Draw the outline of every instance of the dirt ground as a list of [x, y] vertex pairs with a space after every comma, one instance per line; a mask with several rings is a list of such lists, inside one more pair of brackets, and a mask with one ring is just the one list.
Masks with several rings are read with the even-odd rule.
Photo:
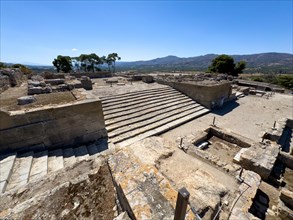
[[86, 92], [96, 97], [99, 97], [113, 95], [143, 90], [152, 89], [165, 87], [166, 86], [155, 83], [152, 83], [148, 84], [141, 81], [137, 81], [131, 82], [127, 81], [126, 78], [120, 77], [114, 77], [110, 79], [113, 80], [117, 79], [119, 83], [123, 83], [121, 85], [117, 85], [116, 83], [112, 84], [106, 83], [106, 79], [93, 79], [92, 82], [94, 82], [93, 89], [94, 90], [88, 91]]
[[211, 143], [205, 151], [209, 152], [212, 155], [216, 155], [220, 158], [222, 162], [224, 162], [228, 164], [232, 164], [234, 156], [238, 153], [241, 148], [241, 147], [238, 146], [234, 144], [232, 144], [215, 136], [214, 136], [207, 140]]
[[53, 105], [71, 102], [76, 100], [74, 96], [70, 91], [64, 92], [53, 93], [34, 95], [35, 99], [37, 100], [33, 103], [25, 105], [18, 105], [17, 102], [17, 98], [21, 97], [22, 96], [27, 96], [27, 85], [28, 84], [24, 83], [19, 87], [12, 87], [0, 94], [0, 109], [8, 111], [27, 109], [31, 108], [44, 106], [47, 105]]
[[216, 117], [216, 126], [230, 130], [255, 141], [259, 141], [261, 132], [267, 130], [273, 126], [274, 122], [282, 118], [293, 118], [293, 95], [281, 94], [275, 93], [271, 98], [267, 99], [263, 97], [255, 96], [251, 95], [241, 98], [235, 102], [227, 103], [222, 109], [214, 110], [210, 113], [202, 117], [193, 120], [183, 125], [163, 134], [162, 137], [175, 141], [177, 137], [191, 134], [206, 129], [213, 121], [214, 117]]

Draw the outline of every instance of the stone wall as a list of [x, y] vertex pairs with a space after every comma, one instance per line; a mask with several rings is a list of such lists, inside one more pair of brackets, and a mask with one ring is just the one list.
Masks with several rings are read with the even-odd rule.
[[48, 106], [40, 108], [32, 109], [28, 111], [0, 112], [0, 151], [26, 151], [31, 149], [38, 150], [49, 149], [71, 145], [82, 144], [96, 140], [107, 135], [102, 109], [102, 105], [100, 100], [84, 100], [57, 106]]
[[0, 93], [1, 93], [10, 87], [19, 86], [20, 86], [22, 82], [25, 78], [23, 73], [18, 69], [5, 68], [0, 70]]
[[113, 75], [110, 72], [102, 71], [98, 72], [84, 72], [70, 73], [71, 76], [75, 76], [77, 78], [81, 78], [81, 76], [86, 76], [92, 78], [99, 78], [110, 77]]
[[225, 101], [229, 99], [232, 92], [231, 83], [229, 82], [223, 82], [211, 83], [207, 84], [200, 82], [180, 82], [172, 81], [174, 82], [166, 81], [158, 81], [158, 83], [165, 84], [170, 86], [179, 91], [183, 93], [204, 106], [210, 109], [214, 108], [215, 107], [221, 107]]

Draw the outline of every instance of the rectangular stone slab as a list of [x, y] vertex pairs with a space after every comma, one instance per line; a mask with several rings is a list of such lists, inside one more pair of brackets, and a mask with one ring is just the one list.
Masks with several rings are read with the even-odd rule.
[[63, 168], [64, 167], [63, 160], [63, 153], [62, 149], [56, 149], [58, 150], [51, 151], [49, 152], [48, 163], [48, 173], [56, 171]]
[[31, 170], [30, 175], [29, 181], [32, 181], [42, 177], [46, 175], [48, 171], [48, 151], [41, 151], [43, 152], [39, 152], [34, 155], [32, 166]]

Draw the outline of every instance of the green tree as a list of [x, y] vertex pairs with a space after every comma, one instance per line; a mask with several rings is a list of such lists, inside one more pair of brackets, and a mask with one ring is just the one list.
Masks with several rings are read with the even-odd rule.
[[98, 65], [98, 66], [103, 63], [100, 57], [94, 53], [90, 53], [92, 54], [81, 54], [79, 57], [79, 61], [81, 62], [81, 66], [83, 67], [85, 71], [92, 71], [94, 72], [96, 68], [96, 65]]
[[243, 72], [243, 71], [246, 67], [246, 62], [245, 61], [241, 61], [237, 63], [235, 67], [235, 70], [234, 71], [236, 72], [237, 76], [238, 74]]
[[208, 72], [223, 73], [229, 74], [230, 75], [237, 76], [239, 72], [240, 74], [246, 66], [246, 63], [243, 61], [241, 61], [235, 65], [234, 63], [234, 59], [230, 56], [223, 54], [224, 55], [220, 55], [213, 60], [212, 59], [212, 63], [208, 68]]
[[115, 66], [116, 60], [120, 60], [122, 58], [120, 57], [119, 57], [117, 53], [111, 53], [110, 55], [109, 53], [106, 59], [106, 64], [107, 62], [109, 70], [110, 72], [110, 67], [111, 65], [113, 69], [113, 73], [115, 73]]
[[72, 65], [71, 58], [68, 56], [66, 56], [58, 55], [57, 58], [55, 58], [53, 62], [52, 62], [55, 67], [57, 68], [57, 72], [61, 72], [60, 71], [67, 73], [71, 71], [72, 69]]

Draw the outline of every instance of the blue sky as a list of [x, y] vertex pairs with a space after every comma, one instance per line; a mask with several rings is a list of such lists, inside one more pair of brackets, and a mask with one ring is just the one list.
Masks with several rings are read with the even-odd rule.
[[78, 56], [82, 53], [95, 53], [102, 56], [116, 51], [121, 57], [123, 61], [146, 60], [169, 55], [175, 55], [181, 57], [187, 57], [203, 55], [210, 53], [223, 54], [246, 54], [268, 52], [278, 52], [293, 53], [292, 38], [293, 17], [292, 12], [293, 5], [292, 0], [286, 1], [205, 1], [68, 1], [1, 1], [1, 62], [8, 62], [21, 63], [28, 62], [42, 64], [51, 64], [52, 60], [58, 55]]

